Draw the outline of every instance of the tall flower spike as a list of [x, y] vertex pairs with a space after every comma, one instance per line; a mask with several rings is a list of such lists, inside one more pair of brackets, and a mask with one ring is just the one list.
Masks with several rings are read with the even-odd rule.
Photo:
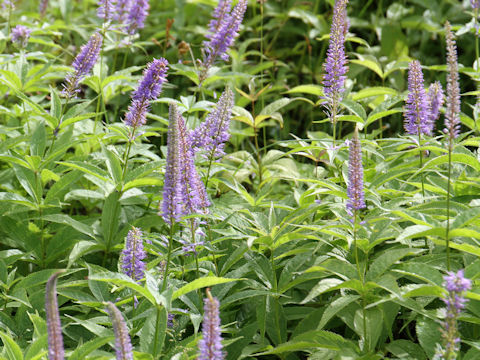
[[146, 124], [146, 115], [150, 105], [150, 101], [155, 99], [160, 95], [164, 82], [165, 84], [168, 67], [168, 61], [163, 58], [159, 59], [155, 59], [147, 65], [147, 67], [144, 71], [142, 80], [140, 82], [137, 90], [132, 93], [132, 102], [125, 117], [125, 124], [131, 127], [136, 128]]
[[204, 299], [204, 319], [202, 325], [202, 339], [198, 342], [199, 352], [198, 360], [224, 360], [224, 354], [222, 351], [221, 334], [219, 310], [219, 301], [215, 298], [212, 297], [209, 289], [207, 289], [207, 298]]
[[128, 21], [128, 27], [127, 32], [131, 35], [135, 34], [138, 30], [144, 28], [145, 20], [148, 15], [149, 10], [150, 6], [148, 0], [134, 0], [130, 8], [129, 9], [129, 13], [127, 21]]
[[[213, 24], [217, 30], [206, 37], [210, 40], [204, 42], [204, 52], [205, 54], [201, 73], [200, 74], [200, 80], [203, 81], [206, 77], [208, 70], [214, 63], [219, 56], [225, 61], [229, 59], [227, 51], [232, 45], [235, 39], [238, 35], [238, 31], [243, 19], [247, 6], [247, 0], [239, 0], [239, 1], [230, 14], [221, 10], [216, 9], [214, 16], [223, 14], [223, 18], [215, 19], [209, 25], [210, 31], [213, 30]], [[222, 5], [222, 9], [226, 9], [226, 4], [218, 4]]]
[[133, 360], [133, 350], [125, 321], [121, 313], [115, 305], [111, 301], [104, 304], [111, 319], [115, 337], [116, 360]]
[[409, 64], [408, 87], [408, 95], [406, 103], [405, 118], [405, 130], [412, 135], [418, 135], [422, 133], [427, 135], [431, 135], [431, 127], [429, 113], [429, 107], [426, 92], [425, 92], [423, 75], [420, 62], [415, 60]]
[[145, 264], [143, 261], [147, 255], [144, 249], [143, 242], [143, 234], [140, 228], [133, 227], [128, 233], [126, 238], [124, 250], [122, 252], [122, 258], [121, 265], [122, 269], [126, 275], [130, 277], [138, 283], [144, 276], [145, 268]]
[[75, 71], [67, 75], [62, 93], [66, 97], [70, 98], [79, 92], [79, 85], [82, 79], [88, 74], [95, 64], [101, 49], [103, 39], [99, 32], [97, 32], [92, 35], [87, 44], [82, 46], [81, 50], [73, 62], [72, 65]]
[[471, 5], [473, 9], [477, 9], [480, 8], [480, 0], [470, 0]]
[[196, 169], [194, 154], [191, 143], [189, 139], [184, 119], [180, 114], [179, 116], [178, 126], [179, 132], [180, 160], [182, 165], [180, 175], [180, 181], [184, 184], [185, 188], [183, 194], [183, 202], [186, 214], [200, 213], [204, 211], [204, 209], [210, 205], [207, 196], [205, 187]]
[[116, 1], [114, 0], [98, 0], [98, 4], [97, 15], [99, 18], [104, 19], [105, 22], [111, 21], [114, 17], [116, 8], [115, 6]]
[[167, 138], [167, 154], [164, 184], [163, 199], [161, 207], [161, 214], [165, 222], [171, 225], [180, 220], [182, 216], [186, 215], [182, 205], [182, 200], [184, 192], [184, 184], [180, 182], [181, 172], [180, 152], [179, 139], [179, 114], [176, 105], [172, 103], [169, 108], [169, 124]]
[[445, 118], [445, 127], [444, 131], [447, 135], [449, 139], [449, 145], [451, 149], [453, 146], [453, 139], [459, 135], [460, 127], [460, 108], [461, 104], [460, 99], [460, 91], [456, 43], [451, 28], [450, 23], [447, 21], [445, 25], [447, 54], [447, 66], [448, 70], [447, 79], [447, 96]]
[[330, 33], [329, 47], [327, 51], [327, 56], [324, 65], [324, 74], [323, 78], [324, 94], [326, 101], [325, 107], [329, 113], [330, 120], [335, 123], [339, 104], [342, 100], [343, 92], [346, 90], [344, 86], [348, 69], [344, 43], [346, 34], [348, 30], [348, 23], [346, 15], [346, 8], [349, 0], [336, 0], [334, 8], [331, 28]]
[[347, 191], [348, 198], [346, 207], [349, 214], [353, 214], [354, 211], [362, 209], [366, 207], [364, 198], [363, 179], [363, 170], [362, 161], [361, 144], [358, 135], [358, 131], [356, 128], [353, 137], [349, 144], [348, 178]]
[[182, 217], [194, 213], [202, 212], [209, 204], [206, 193], [205, 187], [201, 180], [195, 167], [193, 150], [187, 132], [184, 120], [175, 105], [171, 103], [169, 114], [169, 128], [167, 138], [167, 162], [165, 174], [163, 198], [161, 215], [166, 222], [172, 225], [176, 222], [180, 221]]
[[431, 132], [432, 134], [435, 126], [435, 122], [439, 119], [440, 115], [440, 110], [444, 102], [444, 95], [442, 86], [440, 82], [436, 81], [430, 85], [427, 95], [430, 110], [429, 115], [430, 134]]
[[225, 143], [230, 138], [229, 127], [232, 109], [234, 104], [234, 98], [233, 93], [228, 87], [221, 96], [216, 107], [207, 117], [205, 121], [190, 133], [191, 144], [195, 152], [200, 150], [204, 150], [208, 158], [214, 158], [223, 156]]
[[443, 300], [446, 305], [446, 316], [441, 330], [444, 341], [444, 347], [438, 347], [434, 359], [443, 360], [447, 360], [456, 359], [456, 355], [459, 349], [460, 338], [459, 338], [457, 322], [461, 312], [465, 307], [467, 300], [464, 296], [464, 292], [471, 289], [471, 281], [464, 277], [464, 273], [462, 269], [457, 272], [448, 272], [446, 276], [444, 276], [444, 285], [448, 293]]
[[62, 332], [59, 312], [57, 299], [56, 286], [58, 276], [65, 272], [64, 270], [60, 270], [52, 275], [47, 282], [46, 287], [46, 299], [45, 303], [47, 323], [48, 341], [48, 356], [49, 360], [64, 360], [64, 352]]

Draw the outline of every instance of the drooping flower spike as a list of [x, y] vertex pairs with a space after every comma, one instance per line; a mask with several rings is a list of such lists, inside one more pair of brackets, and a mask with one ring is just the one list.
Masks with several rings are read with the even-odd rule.
[[221, 342], [222, 338], [221, 336], [220, 305], [218, 300], [212, 296], [209, 289], [207, 289], [207, 296], [204, 300], [204, 319], [202, 325], [202, 339], [198, 342], [199, 352], [198, 360], [224, 360], [224, 354], [222, 350], [223, 347]]
[[97, 32], [92, 35], [87, 44], [82, 46], [80, 52], [71, 65], [75, 70], [67, 75], [62, 93], [65, 97], [70, 98], [79, 92], [79, 86], [82, 79], [88, 74], [95, 64], [101, 49], [103, 39], [100, 33]]
[[348, 179], [347, 190], [348, 199], [347, 202], [347, 211], [351, 216], [356, 211], [366, 207], [364, 196], [363, 179], [362, 153], [360, 141], [358, 135], [358, 130], [356, 127], [353, 137], [349, 143]]
[[445, 25], [447, 54], [447, 66], [448, 70], [447, 77], [447, 88], [446, 90], [447, 96], [445, 118], [445, 127], [444, 131], [447, 135], [449, 140], [449, 147], [453, 148], [453, 139], [459, 136], [460, 128], [460, 109], [461, 105], [460, 98], [460, 93], [457, 52], [456, 43], [448, 20]]
[[122, 269], [125, 274], [130, 277], [138, 283], [144, 276], [146, 266], [143, 260], [146, 258], [147, 254], [144, 249], [143, 242], [143, 234], [140, 228], [132, 227], [132, 229], [128, 232], [125, 243], [124, 250], [122, 251], [121, 264]]
[[432, 135], [432, 125], [430, 121], [430, 111], [427, 96], [425, 91], [423, 75], [420, 62], [415, 60], [409, 64], [408, 85], [408, 95], [406, 103], [405, 116], [405, 130], [412, 135], [418, 135], [422, 133], [428, 135]]
[[132, 93], [132, 102], [125, 117], [125, 124], [135, 129], [138, 127], [146, 124], [146, 115], [150, 106], [150, 101], [155, 100], [161, 93], [163, 85], [166, 81], [168, 66], [168, 61], [163, 58], [155, 59], [150, 63], [149, 63], [144, 71], [142, 80], [140, 82], [137, 90]]
[[346, 15], [346, 8], [349, 0], [336, 0], [334, 7], [330, 35], [329, 46], [327, 52], [327, 56], [324, 65], [325, 72], [323, 76], [324, 96], [326, 100], [325, 106], [329, 114], [331, 122], [335, 122], [339, 104], [341, 102], [345, 88], [345, 82], [348, 69], [344, 43], [346, 34], [348, 29], [348, 23]]
[[116, 360], [133, 360], [133, 350], [130, 337], [128, 331], [125, 321], [121, 313], [115, 305], [111, 302], [104, 303], [111, 320], [115, 337]]
[[239, 28], [247, 8], [248, 0], [240, 0], [230, 13], [229, 12], [230, 1], [221, 1], [215, 10], [213, 15], [213, 19], [209, 24], [209, 29], [211, 33], [207, 35], [208, 41], [204, 41], [204, 59], [202, 63], [202, 69], [200, 75], [200, 83], [206, 78], [209, 69], [219, 57], [226, 61], [229, 57], [227, 53], [228, 49], [232, 46], [235, 39], [238, 35]]
[[230, 138], [229, 127], [232, 109], [234, 104], [234, 98], [233, 93], [228, 87], [221, 96], [215, 109], [207, 116], [206, 120], [190, 133], [190, 138], [191, 144], [195, 152], [203, 150], [208, 158], [217, 158], [224, 155], [224, 149], [226, 141]]
[[60, 270], [52, 275], [47, 282], [46, 287], [46, 294], [45, 303], [48, 338], [48, 356], [49, 360], [64, 360], [64, 352], [63, 339], [58, 305], [56, 288], [57, 278], [66, 270]]

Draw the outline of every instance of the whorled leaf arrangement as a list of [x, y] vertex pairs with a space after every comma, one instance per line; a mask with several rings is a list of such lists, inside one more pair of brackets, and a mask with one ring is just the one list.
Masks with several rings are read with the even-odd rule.
[[53, 274], [48, 280], [46, 286], [46, 294], [45, 303], [48, 337], [48, 354], [49, 360], [64, 360], [64, 349], [63, 340], [60, 317], [58, 306], [56, 288], [57, 278], [66, 271], [62, 270]]

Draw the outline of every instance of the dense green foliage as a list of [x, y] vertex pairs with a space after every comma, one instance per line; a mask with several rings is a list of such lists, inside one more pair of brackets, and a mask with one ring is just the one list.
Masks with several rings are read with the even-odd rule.
[[[75, 55], [96, 29], [102, 27], [94, 1], [51, 0], [44, 18], [38, 14], [38, 0], [17, 0], [14, 12], [0, 11], [0, 316], [1, 360], [46, 359], [45, 283], [59, 268], [68, 270], [59, 277], [57, 288], [66, 354], [69, 359], [112, 359], [115, 353], [113, 332], [104, 302], [114, 302], [125, 316], [137, 359], [196, 359], [206, 287], [219, 299], [226, 359], [432, 359], [437, 344], [441, 344], [440, 322], [445, 317], [443, 279], [447, 269], [445, 229], [450, 214], [449, 242], [451, 270], [463, 269], [474, 284], [459, 325], [462, 341], [460, 359], [480, 359], [480, 289], [475, 282], [480, 270], [480, 116], [476, 103], [480, 74], [474, 61], [478, 47], [470, 1], [446, 0], [351, 0], [348, 6], [349, 30], [346, 43], [349, 65], [345, 97], [336, 130], [336, 147], [332, 146], [333, 129], [322, 105], [322, 76], [334, 1], [321, 0], [303, 1], [283, 0], [251, 1], [228, 62], [219, 62], [200, 88], [196, 68], [215, 0], [153, 0], [145, 28], [125, 47], [121, 31], [108, 30], [101, 59], [83, 82], [79, 96], [68, 103], [59, 94]], [[178, 103], [190, 129], [202, 122], [227, 85], [235, 92], [234, 118], [225, 157], [212, 164], [198, 156], [197, 165], [212, 203], [207, 215], [198, 215], [205, 235], [196, 255], [185, 255], [181, 247], [191, 232], [177, 224], [172, 231], [158, 214], [164, 184], [169, 102]], [[444, 21], [450, 21], [457, 36], [462, 97], [461, 132], [451, 155], [451, 186], [449, 190], [449, 160], [442, 115], [431, 138], [406, 135], [403, 129], [403, 108], [406, 97], [408, 63], [415, 58], [422, 62], [426, 85], [438, 79], [445, 86], [446, 60]], [[171, 63], [161, 98], [153, 102], [146, 125], [131, 144], [123, 118], [146, 63], [163, 56]], [[348, 148], [344, 143], [358, 126], [362, 143], [366, 208], [358, 213], [362, 222], [353, 222], [346, 210], [348, 165]], [[146, 235], [147, 271], [140, 285], [122, 273], [118, 260], [131, 226], [140, 227]], [[19, 23], [33, 29], [25, 50], [10, 41], [10, 30]], [[162, 290], [168, 248], [164, 241], [173, 233], [170, 273]], [[167, 326], [168, 314], [176, 314], [172, 327]]]

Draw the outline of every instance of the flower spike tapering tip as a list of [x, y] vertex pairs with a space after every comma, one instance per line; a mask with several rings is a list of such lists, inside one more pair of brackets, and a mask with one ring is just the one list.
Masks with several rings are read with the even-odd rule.
[[49, 360], [64, 360], [64, 350], [62, 332], [59, 311], [58, 307], [56, 287], [57, 279], [60, 275], [66, 272], [66, 270], [59, 270], [52, 275], [48, 280], [46, 286], [46, 290], [45, 305], [47, 321], [48, 345], [48, 356]]

